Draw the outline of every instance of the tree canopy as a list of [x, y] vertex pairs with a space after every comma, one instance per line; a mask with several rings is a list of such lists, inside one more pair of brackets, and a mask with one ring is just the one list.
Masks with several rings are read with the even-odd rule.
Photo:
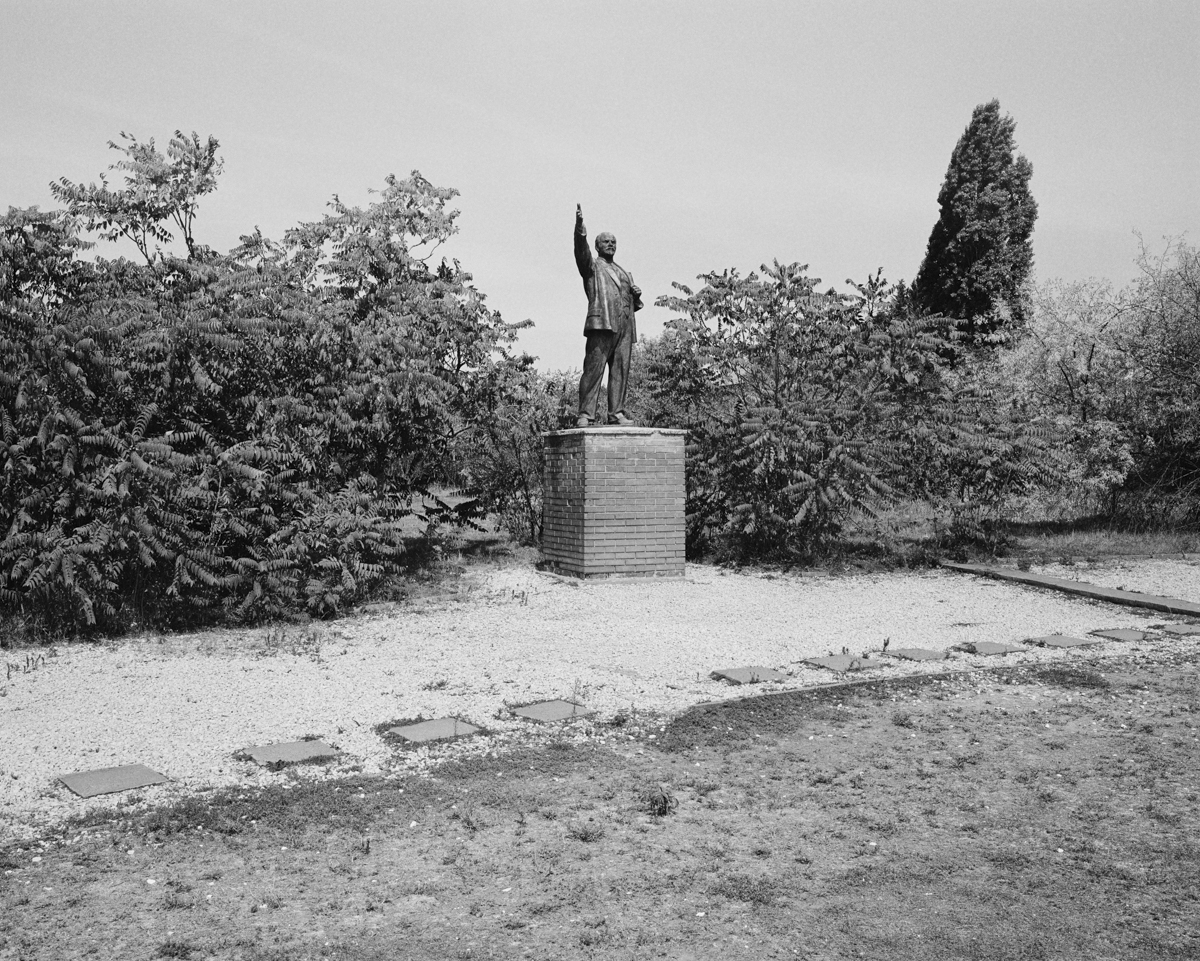
[[970, 345], [1003, 340], [1008, 330], [1022, 326], [1026, 315], [1026, 287], [1033, 265], [1031, 237], [1038, 209], [1030, 190], [1032, 164], [1022, 155], [1015, 154], [1015, 120], [1001, 113], [998, 99], [975, 107], [970, 122], [955, 147], [938, 198], [940, 213], [929, 239], [926, 252], [913, 285], [913, 297], [920, 311], [954, 317]]

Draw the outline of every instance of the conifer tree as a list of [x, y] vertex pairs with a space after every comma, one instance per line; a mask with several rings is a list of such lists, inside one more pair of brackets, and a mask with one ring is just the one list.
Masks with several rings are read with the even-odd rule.
[[1025, 287], [1034, 262], [1030, 240], [1038, 208], [1029, 188], [1033, 165], [1022, 155], [1015, 155], [1015, 120], [1001, 114], [998, 99], [975, 107], [969, 124], [954, 149], [939, 197], [940, 214], [928, 242], [926, 253], [913, 285], [913, 298], [924, 311], [954, 317], [970, 345], [1001, 340], [1006, 329], [1024, 325]]

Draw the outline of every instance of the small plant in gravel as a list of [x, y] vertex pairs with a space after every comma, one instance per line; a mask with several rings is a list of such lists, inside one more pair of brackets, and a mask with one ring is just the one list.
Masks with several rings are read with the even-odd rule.
[[650, 814], [656, 817], [663, 817], [674, 812], [678, 807], [678, 800], [670, 791], [666, 784], [660, 784], [644, 792], [643, 798], [644, 803]]
[[472, 835], [489, 825], [482, 819], [477, 812], [467, 809], [453, 811], [449, 816], [449, 820], [457, 820], [462, 827]]
[[611, 940], [611, 936], [607, 926], [607, 919], [600, 919], [597, 923], [585, 922], [587, 926], [579, 937], [579, 943], [584, 947], [597, 947]]
[[567, 833], [570, 838], [586, 843], [592, 843], [600, 840], [606, 835], [603, 827], [590, 822], [576, 822], [569, 827]]
[[755, 878], [741, 874], [729, 874], [719, 880], [712, 888], [712, 893], [730, 900], [763, 905], [769, 904], [774, 900], [776, 884], [769, 878]]
[[299, 632], [290, 634], [285, 626], [273, 625], [266, 630], [263, 640], [263, 656], [271, 656], [286, 653], [296, 657], [307, 657], [320, 663], [320, 649], [324, 639], [321, 631], [310, 627]]
[[192, 904], [191, 900], [173, 891], [169, 891], [164, 894], [162, 905], [164, 909], [168, 910], [192, 908]]
[[35, 655], [31, 653], [27, 653], [23, 661], [11, 662], [6, 662], [6, 681], [14, 675], [31, 673], [46, 665], [46, 656], [42, 654]]

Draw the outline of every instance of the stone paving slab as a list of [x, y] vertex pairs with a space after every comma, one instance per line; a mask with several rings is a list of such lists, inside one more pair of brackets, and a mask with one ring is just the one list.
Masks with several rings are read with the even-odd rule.
[[949, 655], [948, 651], [916, 648], [897, 648], [883, 652], [889, 656], [912, 661], [933, 661], [947, 659]]
[[884, 665], [876, 658], [865, 659], [859, 656], [841, 654], [804, 659], [802, 663], [831, 670], [840, 673], [880, 668]]
[[968, 653], [987, 656], [1005, 655], [1026, 650], [1023, 647], [1001, 643], [988, 641], [969, 642], [958, 644], [958, 649]]
[[1130, 642], [1143, 640], [1151, 636], [1148, 632], [1131, 629], [1116, 628], [1091, 631], [1092, 636], [1113, 640]]
[[1087, 639], [1064, 635], [1049, 635], [1045, 636], [1026, 639], [1025, 643], [1036, 646], [1065, 649], [1072, 648], [1094, 646], [1100, 643], [1100, 639]]
[[581, 704], [560, 699], [553, 699], [511, 709], [513, 714], [527, 719], [545, 722], [556, 722], [589, 715], [595, 713]]
[[1158, 629], [1175, 636], [1193, 636], [1200, 635], [1200, 624], [1165, 624], [1163, 625], [1157, 625]]
[[714, 671], [710, 676], [715, 679], [721, 679], [726, 680], [736, 685], [757, 683], [771, 681], [782, 681], [787, 679], [787, 675], [773, 669], [762, 666], [726, 668]]
[[409, 742], [418, 743], [467, 736], [477, 733], [480, 728], [458, 718], [445, 717], [389, 728], [388, 733], [396, 735]]
[[260, 765], [287, 764], [298, 763], [335, 757], [339, 753], [337, 749], [320, 740], [310, 740], [254, 746], [243, 749], [239, 754], [243, 754]]
[[87, 798], [168, 782], [169, 778], [141, 764], [133, 764], [117, 767], [100, 769], [63, 775], [59, 779], [66, 787], [80, 797]]
[[982, 565], [940, 561], [940, 566], [946, 569], [1034, 586], [1048, 588], [1074, 595], [1119, 604], [1144, 608], [1170, 613], [1200, 616], [1200, 603], [1181, 599], [1101, 587], [1084, 582], [1021, 571], [1013, 568], [995, 568]]

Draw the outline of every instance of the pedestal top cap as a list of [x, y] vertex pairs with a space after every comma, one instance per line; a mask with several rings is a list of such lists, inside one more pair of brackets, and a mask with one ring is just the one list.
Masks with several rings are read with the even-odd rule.
[[648, 436], [652, 435], [683, 436], [689, 432], [684, 429], [678, 429], [651, 427], [610, 425], [597, 425], [584, 428], [570, 428], [546, 432], [545, 436], [567, 436], [576, 435], [599, 434], [606, 436]]

